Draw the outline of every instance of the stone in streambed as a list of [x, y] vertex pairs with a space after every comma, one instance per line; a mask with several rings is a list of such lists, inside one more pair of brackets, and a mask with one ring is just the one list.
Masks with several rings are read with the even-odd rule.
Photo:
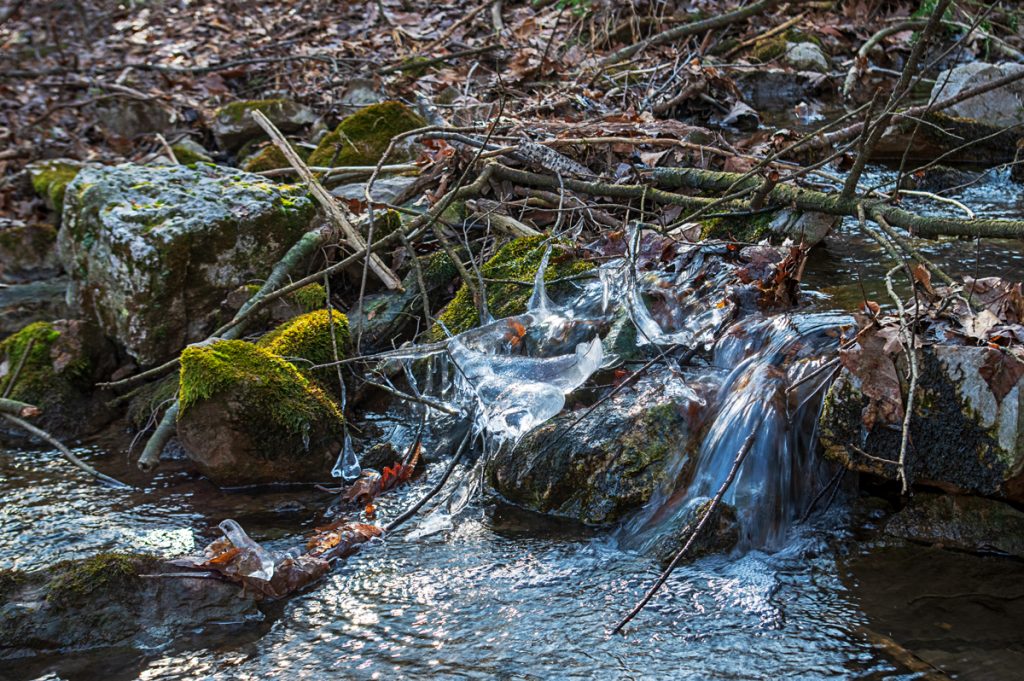
[[263, 347], [236, 339], [189, 346], [181, 355], [178, 436], [190, 459], [196, 463], [200, 471], [218, 485], [229, 486], [305, 481], [310, 482], [329, 480], [331, 467], [340, 448], [343, 418], [335, 403], [319, 387], [292, 364]]
[[[106, 553], [83, 559], [62, 562], [41, 571], [0, 570], [0, 659], [77, 650], [128, 646], [147, 648], [164, 645], [176, 638], [194, 635], [198, 628], [260, 620], [263, 616], [252, 599], [235, 585], [213, 579], [182, 577], [182, 568], [148, 555]], [[146, 577], [146, 575], [173, 574], [178, 577]]]
[[[980, 121], [996, 128], [1024, 124], [1024, 81], [1017, 81], [1008, 85], [971, 98], [947, 108], [942, 112], [949, 116]], [[1022, 64], [993, 64], [982, 62], [973, 62], [959, 65], [939, 74], [932, 89], [931, 101], [951, 98], [963, 92], [1018, 72], [1024, 68]]]
[[985, 553], [996, 552], [1024, 558], [1024, 514], [1011, 506], [995, 500], [972, 496], [916, 494], [908, 505], [888, 521], [885, 530], [889, 535], [920, 543], [937, 544], [946, 548]]
[[148, 167], [129, 164], [83, 169], [67, 189], [63, 226], [58, 235], [58, 249], [65, 268], [73, 280], [68, 299], [81, 307], [85, 317], [96, 320], [103, 332], [120, 343], [141, 366], [153, 364], [176, 355], [186, 344], [204, 339], [221, 321], [220, 306], [227, 294], [242, 284], [261, 279], [309, 227], [315, 208], [300, 186], [275, 184], [258, 176], [210, 165]]
[[[913, 482], [935, 486], [949, 491], [999, 497], [1017, 503], [1024, 502], [1024, 379], [1024, 363], [1013, 354], [994, 348], [939, 344], [919, 349], [917, 359], [920, 374], [906, 459], [908, 475]], [[887, 462], [899, 458], [901, 432], [899, 425], [877, 423], [869, 430], [864, 421], [870, 401], [859, 378], [844, 367], [827, 392], [820, 418], [820, 434], [826, 457], [857, 471], [895, 480], [898, 467]]]

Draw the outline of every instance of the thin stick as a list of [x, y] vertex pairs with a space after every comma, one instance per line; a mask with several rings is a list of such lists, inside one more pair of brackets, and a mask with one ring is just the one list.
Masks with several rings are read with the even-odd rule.
[[661, 574], [658, 579], [645, 595], [627, 615], [616, 624], [611, 633], [621, 633], [622, 629], [645, 607], [665, 582], [694, 543], [734, 480], [742, 463], [749, 452], [756, 438], [756, 431], [752, 431], [742, 445], [724, 482], [706, 509], [684, 545], [673, 557], [669, 565]]
[[28, 356], [35, 342], [35, 337], [29, 339], [16, 367], [10, 377], [2, 395], [3, 398], [8, 398], [10, 395], [19, 377]]
[[411, 507], [396, 518], [388, 525], [384, 529], [384, 534], [389, 534], [402, 524], [411, 518], [432, 498], [438, 494], [452, 474], [456, 466], [461, 459], [472, 433], [472, 429], [467, 432], [437, 484], [432, 488], [418, 501]]
[[21, 428], [45, 441], [59, 450], [68, 461], [94, 478], [111, 486], [121, 488], [130, 488], [130, 486], [96, 470], [75, 455], [62, 443], [46, 431], [18, 417], [8, 413], [2, 413], [3, 417]]

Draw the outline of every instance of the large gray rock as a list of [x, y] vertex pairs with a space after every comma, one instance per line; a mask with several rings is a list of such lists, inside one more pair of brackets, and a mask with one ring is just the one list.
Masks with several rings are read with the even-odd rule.
[[642, 379], [636, 387], [624, 391], [597, 407], [594, 412], [564, 435], [563, 431], [581, 412], [568, 411], [526, 435], [515, 448], [505, 447], [488, 463], [487, 476], [493, 488], [511, 502], [537, 512], [547, 513], [591, 525], [606, 525], [616, 522], [648, 501], [658, 488], [674, 481], [690, 463], [688, 448], [691, 434], [687, 418], [688, 404], [685, 399], [673, 395], [656, 379]]
[[[1024, 124], [1024, 81], [1018, 81], [1006, 86], [966, 100], [946, 109], [944, 113], [954, 116], [983, 122], [989, 125], [1000, 127]], [[931, 96], [932, 101], [952, 97], [964, 91], [1020, 71], [1024, 65], [1014, 64], [992, 64], [980, 62], [959, 65], [950, 70], [940, 73], [933, 88]]]
[[[1024, 501], [1024, 364], [1011, 353], [989, 347], [953, 346], [928, 346], [918, 351], [919, 378], [906, 461], [909, 480], [950, 490], [999, 497], [1018, 502]], [[898, 424], [879, 422], [871, 413], [870, 400], [860, 379], [844, 367], [826, 395], [820, 420], [821, 438], [826, 457], [855, 470], [895, 479], [898, 468], [891, 462], [899, 458], [901, 430]], [[878, 396], [878, 383], [868, 388], [870, 394]], [[901, 366], [897, 372], [900, 382], [905, 373]]]
[[977, 552], [998, 552], [1024, 558], [1024, 514], [1007, 504], [995, 500], [972, 496], [919, 494], [914, 497], [909, 505], [890, 519], [886, 526], [886, 534], [922, 543], [937, 544], [947, 548]]
[[[91, 558], [64, 562], [38, 572], [0, 571], [0, 660], [36, 654], [120, 646], [147, 648], [165, 645], [176, 638], [194, 635], [199, 628], [221, 624], [235, 624], [263, 619], [254, 599], [235, 585], [213, 579], [182, 577], [183, 568], [146, 556], [119, 554], [101, 554]], [[178, 576], [153, 578], [142, 577], [169, 573]]]
[[222, 299], [241, 284], [265, 278], [275, 263], [307, 229], [314, 212], [313, 204], [298, 186], [272, 184], [261, 177], [211, 165], [147, 167], [127, 164], [114, 167], [88, 168], [79, 173], [66, 192], [63, 225], [58, 237], [59, 254], [72, 281], [68, 296], [111, 337], [117, 340], [142, 365], [152, 364], [176, 355], [186, 343], [202, 340], [215, 328]]

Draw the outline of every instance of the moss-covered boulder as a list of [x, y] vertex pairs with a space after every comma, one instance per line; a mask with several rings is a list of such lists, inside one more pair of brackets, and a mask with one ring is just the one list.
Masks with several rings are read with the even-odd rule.
[[64, 159], [55, 159], [32, 163], [27, 166], [33, 189], [44, 201], [49, 209], [60, 215], [62, 214], [63, 202], [66, 189], [69, 183], [76, 177], [82, 166], [80, 162]]
[[151, 556], [119, 553], [105, 553], [83, 559], [65, 561], [39, 571], [29, 572], [10, 570], [0, 572], [0, 659], [59, 653], [64, 651], [113, 647], [132, 647], [148, 648], [165, 645], [176, 638], [194, 635], [197, 629], [229, 622], [255, 621], [263, 618], [254, 600], [235, 585], [216, 580], [196, 578], [144, 578], [143, 575], [182, 574], [182, 568]]
[[275, 264], [309, 227], [315, 208], [301, 187], [271, 183], [258, 176], [211, 165], [147, 167], [128, 164], [82, 170], [68, 189], [63, 226], [58, 236], [59, 254], [73, 282], [68, 297], [80, 305], [85, 315], [98, 321], [103, 331], [116, 340], [141, 364], [148, 365], [175, 356], [185, 344], [206, 338], [219, 321], [220, 304], [228, 293], [242, 284], [265, 278]]
[[[256, 173], [271, 170], [291, 167], [291, 165], [280, 150], [274, 144], [269, 144], [248, 156], [240, 166], [247, 172]], [[292, 148], [301, 159], [306, 160], [311, 153], [308, 149], [293, 146]]]
[[211, 163], [213, 160], [208, 151], [201, 145], [197, 142], [189, 138], [185, 138], [170, 146], [178, 163], [184, 165], [190, 165], [194, 163]]
[[486, 473], [491, 486], [508, 501], [531, 510], [598, 526], [615, 523], [647, 502], [657, 489], [672, 485], [689, 467], [688, 446], [692, 433], [687, 417], [688, 405], [668, 394], [660, 380], [643, 379], [634, 390], [624, 392], [603, 403], [582, 422], [563, 435], [563, 430], [579, 416], [570, 410], [529, 433], [514, 447], [505, 447], [489, 461]]
[[[497, 319], [523, 313], [532, 293], [533, 283], [549, 241], [547, 237], [542, 235], [518, 238], [504, 245], [480, 269], [486, 285], [488, 309], [491, 315]], [[480, 323], [479, 312], [469, 288], [463, 283], [450, 303], [437, 318], [452, 335], [476, 327]], [[593, 268], [592, 264], [579, 258], [569, 243], [556, 241], [552, 245], [552, 251], [544, 279], [549, 282], [581, 274]], [[447, 335], [438, 323], [430, 332], [434, 340], [441, 340]], [[557, 294], [559, 286], [553, 286], [551, 292]], [[488, 279], [504, 280], [499, 282], [487, 282]]]
[[[288, 361], [304, 372], [314, 366], [326, 364], [340, 358], [344, 358], [349, 348], [349, 325], [346, 316], [336, 310], [319, 309], [302, 315], [282, 324], [265, 335], [258, 342], [259, 346]], [[319, 378], [331, 377], [336, 372], [322, 370], [316, 374]]]
[[181, 355], [178, 436], [188, 455], [205, 475], [218, 485], [232, 486], [286, 482], [326, 480], [340, 446], [343, 418], [334, 402], [314, 383], [292, 364], [263, 347], [243, 341], [225, 340], [202, 345], [189, 346]]
[[10, 220], [0, 219], [0, 282], [7, 284], [22, 283], [55, 277], [59, 273], [60, 267], [56, 252], [56, 230], [52, 225], [45, 223], [26, 223]]
[[252, 139], [264, 136], [264, 132], [251, 116], [251, 112], [257, 110], [264, 114], [281, 131], [285, 133], [295, 132], [316, 121], [315, 113], [307, 106], [285, 99], [264, 99], [262, 100], [247, 100], [232, 102], [218, 109], [213, 115], [212, 130], [220, 148], [229, 152], [235, 152]]
[[[909, 481], [953, 491], [1000, 497], [1019, 503], [1024, 501], [1024, 362], [1005, 350], [983, 347], [937, 345], [919, 349], [917, 359], [920, 376], [914, 402], [906, 460]], [[898, 474], [895, 462], [900, 456], [901, 424], [883, 422], [874, 406], [886, 387], [880, 380], [868, 387], [850, 370], [844, 367], [826, 394], [820, 420], [820, 435], [826, 457], [851, 469], [894, 480]], [[902, 394], [906, 395], [905, 365], [896, 371]]]
[[[394, 136], [426, 125], [425, 121], [417, 114], [400, 102], [387, 101], [365, 107], [341, 121], [335, 130], [325, 136], [307, 161], [310, 166], [360, 166], [375, 165], [380, 159]], [[409, 159], [409, 150], [397, 149], [388, 162], [398, 162]]]
[[[302, 314], [325, 308], [326, 304], [326, 290], [322, 284], [310, 284], [290, 293], [272, 300], [266, 305], [257, 310], [251, 318], [251, 326], [255, 328], [269, 328], [286, 322]], [[233, 314], [242, 308], [261, 288], [259, 284], [251, 283], [240, 286], [228, 294], [225, 300], [225, 306]]]
[[62, 320], [54, 322], [37, 322], [29, 325], [0, 343], [0, 394], [10, 389], [8, 397], [39, 406], [43, 413], [33, 421], [59, 437], [76, 437], [92, 433], [110, 421], [114, 415], [103, 404], [103, 397], [92, 393], [94, 382], [109, 372], [112, 350], [96, 330], [79, 320]]

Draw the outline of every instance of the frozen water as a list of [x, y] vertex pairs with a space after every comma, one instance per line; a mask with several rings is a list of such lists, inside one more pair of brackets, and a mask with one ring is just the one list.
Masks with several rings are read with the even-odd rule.
[[237, 564], [242, 575], [265, 581], [272, 579], [275, 569], [275, 560], [271, 553], [249, 537], [237, 522], [231, 519], [227, 519], [218, 524], [221, 530], [235, 548], [241, 551]]
[[346, 431], [343, 440], [343, 446], [333, 467], [331, 473], [333, 477], [340, 477], [347, 481], [352, 481], [358, 478], [361, 472], [361, 464], [352, 444], [350, 435]]

